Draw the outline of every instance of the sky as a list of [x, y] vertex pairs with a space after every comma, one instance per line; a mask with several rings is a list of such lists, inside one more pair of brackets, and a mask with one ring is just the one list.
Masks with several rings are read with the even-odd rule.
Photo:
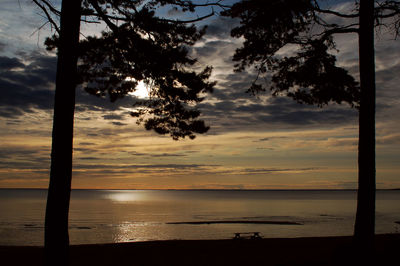
[[[256, 97], [245, 93], [255, 75], [250, 70], [240, 73], [233, 72], [232, 54], [241, 44], [241, 40], [231, 38], [229, 32], [238, 22], [217, 16], [210, 19], [207, 34], [191, 49], [191, 55], [199, 59], [199, 66], [212, 65], [214, 69], [211, 79], [218, 82], [214, 90], [198, 107], [210, 130], [205, 134], [199, 135], [193, 140], [187, 139], [176, 141], [167, 136], [162, 136], [138, 126], [129, 114], [134, 98], [142, 96], [139, 92], [114, 103], [89, 95], [78, 88], [75, 120], [74, 153], [72, 188], [125, 189], [353, 189], [357, 187], [357, 156], [358, 124], [357, 111], [346, 105], [332, 105], [322, 108], [298, 104], [287, 97], [273, 97], [267, 92]], [[43, 41], [51, 32], [40, 12], [30, 0], [1, 0], [0, 21], [0, 188], [47, 188], [49, 179], [53, 103], [56, 67], [56, 55], [45, 50]], [[377, 92], [376, 134], [377, 188], [383, 189], [400, 188], [400, 74], [400, 43], [383, 29], [376, 37], [376, 70]], [[338, 63], [358, 78], [357, 40], [355, 35], [347, 34], [336, 37]], [[353, 1], [327, 1], [326, 5], [337, 10], [348, 10]], [[101, 31], [103, 25], [82, 25], [82, 37]]]

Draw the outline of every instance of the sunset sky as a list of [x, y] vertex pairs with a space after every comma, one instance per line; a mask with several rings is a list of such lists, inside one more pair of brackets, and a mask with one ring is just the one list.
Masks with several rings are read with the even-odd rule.
[[[328, 189], [357, 188], [357, 151], [358, 129], [357, 112], [346, 105], [333, 105], [323, 108], [301, 105], [286, 97], [272, 97], [267, 93], [255, 97], [245, 92], [255, 75], [249, 72], [234, 73], [231, 58], [235, 49], [241, 45], [241, 40], [230, 38], [230, 30], [238, 23], [225, 18], [215, 17], [207, 21], [210, 25], [206, 35], [191, 50], [192, 56], [199, 58], [199, 66], [207, 64], [214, 67], [212, 79], [217, 81], [216, 89], [198, 107], [203, 113], [202, 117], [211, 128], [207, 134], [197, 136], [194, 140], [188, 139], [177, 141], [137, 126], [129, 111], [136, 96], [132, 95], [114, 103], [91, 96], [78, 88], [75, 122], [73, 188], [142, 189]], [[0, 16], [0, 188], [47, 188], [49, 176], [52, 117], [56, 63], [55, 55], [44, 50], [43, 40], [52, 31], [48, 25], [37, 31], [45, 21], [40, 12], [30, 0], [2, 0]], [[376, 132], [377, 147], [377, 188], [400, 188], [400, 40], [395, 40], [382, 29], [382, 33], [376, 36], [376, 67], [377, 97]], [[358, 78], [357, 36], [349, 34], [337, 37], [339, 64], [347, 68], [354, 76]], [[336, 10], [347, 10], [353, 1], [329, 1], [328, 5]], [[103, 26], [88, 26], [82, 25], [84, 36], [103, 30]]]

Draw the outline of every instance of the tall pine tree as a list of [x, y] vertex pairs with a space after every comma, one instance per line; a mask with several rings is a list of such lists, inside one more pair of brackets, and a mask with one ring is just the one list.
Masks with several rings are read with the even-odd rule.
[[[359, 139], [358, 166], [359, 180], [357, 212], [354, 231], [354, 236], [358, 243], [366, 244], [372, 246], [374, 235], [375, 213], [375, 76], [374, 49], [374, 27], [384, 25], [392, 29], [394, 34], [398, 36], [400, 21], [400, 3], [396, 1], [383, 1], [365, 0], [355, 1], [353, 8], [346, 13], [342, 13], [331, 9], [325, 9], [319, 4], [324, 1], [308, 0], [242, 0], [231, 7], [224, 15], [240, 19], [240, 25], [232, 30], [231, 35], [238, 38], [243, 37], [245, 41], [242, 47], [236, 50], [233, 60], [239, 62], [235, 65], [238, 72], [250, 67], [254, 67], [258, 75], [248, 91], [258, 93], [266, 90], [266, 85], [259, 81], [261, 77], [267, 74], [272, 74], [271, 81], [268, 87], [274, 95], [285, 95], [301, 103], [323, 106], [333, 102], [340, 103], [345, 102], [359, 110]], [[356, 33], [359, 39], [359, 62], [360, 80], [359, 84], [345, 69], [336, 66], [336, 57], [329, 52], [335, 48], [334, 35]], [[297, 53], [290, 56], [280, 57], [277, 52], [284, 47], [289, 45], [297, 48]], [[335, 17], [339, 21], [344, 21], [343, 24], [327, 21], [327, 16]]]
[[[193, 139], [196, 133], [205, 133], [208, 129], [204, 122], [198, 119], [200, 112], [195, 108], [196, 104], [202, 101], [204, 94], [212, 91], [214, 83], [208, 81], [212, 67], [207, 67], [198, 73], [192, 69], [197, 61], [189, 57], [187, 47], [193, 45], [203, 34], [205, 30], [198, 30], [194, 25], [187, 25], [192, 21], [176, 21], [156, 16], [156, 11], [159, 7], [172, 4], [184, 11], [194, 11], [189, 1], [95, 0], [73, 0], [63, 1], [60, 12], [47, 0], [33, 0], [43, 11], [56, 30], [56, 34], [45, 41], [48, 49], [57, 49], [58, 62], [57, 67], [56, 92], [54, 107], [53, 136], [51, 159], [51, 169], [45, 220], [45, 248], [47, 265], [68, 265], [68, 249], [69, 245], [68, 228], [68, 217], [72, 175], [73, 127], [75, 104], [75, 88], [79, 83], [90, 93], [99, 97], [108, 97], [112, 102], [125, 96], [129, 93], [135, 91], [139, 82], [145, 82], [150, 88], [150, 98], [136, 103], [132, 116], [137, 117], [137, 123], [144, 123], [146, 129], [162, 134], [168, 134], [175, 140], [186, 137]], [[80, 27], [81, 20], [88, 23], [104, 22], [108, 28], [100, 37], [89, 37], [85, 40], [79, 41]], [[60, 16], [60, 26], [55, 21], [54, 16]]]

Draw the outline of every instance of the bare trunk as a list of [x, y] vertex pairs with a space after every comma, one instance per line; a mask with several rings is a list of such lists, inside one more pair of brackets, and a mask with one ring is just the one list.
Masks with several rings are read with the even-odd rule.
[[68, 265], [68, 251], [69, 247], [68, 224], [68, 217], [71, 185], [72, 171], [73, 133], [73, 129], [75, 102], [75, 90], [77, 78], [77, 49], [79, 41], [80, 21], [81, 0], [65, 0], [62, 2], [61, 21], [60, 44], [58, 48], [58, 55], [54, 109], [52, 143], [50, 181], [49, 185], [46, 210], [45, 225], [45, 243], [46, 265]]
[[374, 0], [360, 0], [360, 21], [359, 44], [359, 54], [360, 76], [361, 94], [359, 116], [359, 149], [358, 153], [359, 181], [357, 211], [355, 224], [354, 235], [357, 242], [363, 245], [373, 246], [375, 219], [375, 198], [376, 182], [375, 177], [376, 173], [375, 164], [375, 72], [374, 49]]

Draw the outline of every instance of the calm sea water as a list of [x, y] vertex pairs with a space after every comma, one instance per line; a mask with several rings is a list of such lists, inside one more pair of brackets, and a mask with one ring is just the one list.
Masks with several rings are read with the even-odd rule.
[[[73, 190], [70, 211], [70, 244], [104, 243], [177, 239], [221, 239], [232, 238], [235, 232], [259, 232], [265, 238], [280, 237], [352, 235], [356, 208], [356, 191], [168, 191], [146, 190]], [[44, 216], [47, 190], [30, 190], [0, 189], [0, 245], [43, 245]], [[400, 232], [400, 207], [400, 191], [377, 191], [376, 233], [389, 233]], [[233, 223], [222, 223], [225, 221], [257, 221], [294, 222], [298, 225]], [[183, 224], [179, 222], [206, 222], [209, 221], [220, 221], [221, 223], [205, 224]]]

